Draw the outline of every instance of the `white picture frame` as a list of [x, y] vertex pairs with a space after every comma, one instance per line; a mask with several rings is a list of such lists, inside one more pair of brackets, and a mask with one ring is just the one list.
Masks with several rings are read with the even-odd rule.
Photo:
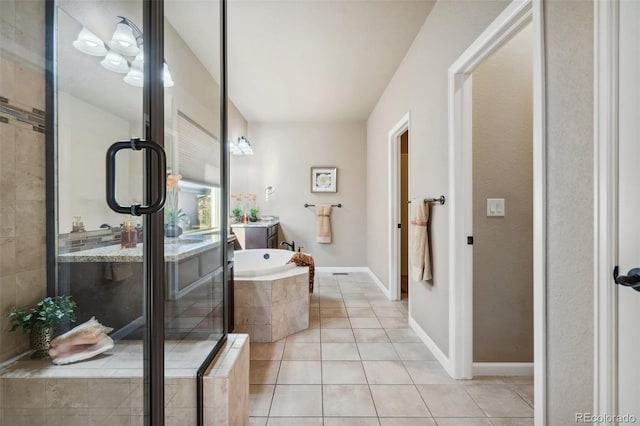
[[326, 192], [331, 193], [337, 193], [337, 167], [325, 167], [313, 166], [311, 169], [311, 192], [320, 193]]

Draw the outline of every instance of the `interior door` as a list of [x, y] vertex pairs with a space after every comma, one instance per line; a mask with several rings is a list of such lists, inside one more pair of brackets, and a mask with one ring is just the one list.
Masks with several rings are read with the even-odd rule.
[[[626, 276], [631, 269], [640, 267], [640, 178], [638, 162], [640, 158], [640, 86], [638, 79], [640, 68], [640, 1], [622, 0], [620, 4], [619, 69], [619, 215], [619, 271]], [[640, 364], [637, 359], [640, 354], [640, 291], [620, 287], [618, 294], [618, 405], [618, 415], [631, 415], [640, 420]], [[640, 277], [631, 277], [629, 283], [639, 281]], [[640, 274], [636, 271], [631, 276]]]

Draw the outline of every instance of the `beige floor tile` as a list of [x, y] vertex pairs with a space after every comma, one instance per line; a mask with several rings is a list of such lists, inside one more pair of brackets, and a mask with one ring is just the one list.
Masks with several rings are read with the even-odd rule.
[[380, 417], [431, 417], [429, 412], [415, 386], [411, 385], [371, 385], [370, 387], [379, 418]]
[[534, 377], [532, 376], [504, 376], [502, 380], [506, 383], [515, 384], [526, 384], [533, 385], [534, 383]]
[[494, 426], [534, 426], [534, 418], [490, 418], [491, 421]]
[[370, 391], [368, 385], [323, 385], [323, 406], [324, 416], [351, 417], [367, 417], [376, 416], [376, 410], [374, 406]]
[[323, 384], [367, 384], [366, 376], [361, 361], [322, 361], [322, 380]]
[[464, 385], [417, 385], [418, 390], [422, 396], [430, 411], [434, 417], [484, 417], [485, 414], [466, 391]]
[[284, 349], [283, 360], [320, 360], [321, 356], [320, 343], [305, 343], [287, 342]]
[[455, 384], [458, 382], [455, 379], [451, 378], [438, 361], [403, 361], [404, 365], [412, 379], [414, 384]]
[[320, 312], [320, 314], [321, 318], [326, 317], [348, 317], [347, 312], [345, 308], [327, 308], [325, 309], [321, 307]]
[[322, 385], [277, 385], [275, 389], [270, 415], [276, 417], [322, 417]]
[[374, 311], [377, 317], [390, 317], [401, 318], [406, 317], [406, 313], [402, 312], [402, 310], [395, 307], [383, 307], [372, 305]]
[[292, 385], [299, 384], [322, 384], [321, 369], [321, 361], [282, 361], [281, 364], [277, 380], [277, 385], [284, 384]]
[[250, 363], [250, 384], [275, 384], [277, 378], [280, 365], [280, 361], [252, 360]]
[[413, 360], [432, 361], [436, 359], [433, 355], [423, 343], [392, 343], [401, 360]]
[[491, 426], [494, 424], [487, 418], [434, 418], [438, 426]]
[[309, 319], [309, 329], [315, 329], [320, 328], [320, 322], [319, 315], [318, 317], [312, 318]]
[[370, 305], [367, 299], [358, 297], [351, 297], [345, 296], [344, 301], [346, 307], [349, 308], [366, 307], [370, 307]]
[[323, 343], [327, 342], [332, 343], [344, 343], [355, 342], [354, 335], [351, 329], [321, 329], [321, 342]]
[[378, 329], [382, 328], [382, 323], [376, 318], [372, 318], [350, 317], [351, 324], [353, 329], [361, 329], [359, 328], [368, 329]]
[[409, 375], [401, 361], [363, 361], [363, 365], [367, 378], [368, 384], [413, 384]]
[[379, 418], [381, 426], [436, 426], [434, 419], [430, 418]]
[[360, 360], [360, 356], [358, 350], [358, 348], [355, 343], [323, 343], [321, 346], [322, 356], [322, 360]]
[[373, 309], [369, 307], [348, 307], [347, 309], [349, 317], [374, 317], [376, 316]]
[[358, 343], [358, 349], [360, 353], [362, 360], [398, 360], [399, 358], [393, 346], [393, 344], [389, 343]]
[[517, 385], [511, 385], [511, 388], [517, 393], [532, 407], [534, 407], [534, 385], [522, 384]]
[[344, 317], [340, 317], [336, 318], [332, 317], [322, 317], [321, 320], [321, 328], [334, 329], [347, 329], [351, 328], [351, 324], [348, 318]]
[[249, 417], [249, 426], [265, 426], [267, 425], [268, 417]]
[[322, 309], [343, 308], [345, 307], [344, 302], [341, 296], [337, 296], [337, 298], [329, 298], [321, 297], [319, 301], [320, 308]]
[[297, 333], [287, 336], [286, 341], [288, 342], [303, 343], [320, 343], [320, 329], [308, 329]]
[[408, 322], [407, 318], [384, 317], [378, 317], [378, 321], [379, 320], [383, 328], [387, 329], [394, 328], [408, 328]]
[[251, 360], [281, 360], [284, 349], [284, 341], [280, 341], [273, 343], [251, 343], [250, 348], [250, 356]]
[[377, 417], [325, 417], [324, 420], [324, 426], [379, 426], [380, 424]]
[[267, 426], [323, 426], [323, 417], [270, 417]]
[[251, 416], [268, 416], [269, 414], [271, 404], [275, 386], [273, 385], [250, 385], [250, 391], [249, 414]]
[[420, 338], [417, 335], [412, 329], [408, 328], [402, 329], [388, 329], [387, 334], [392, 343], [416, 343], [421, 342]]
[[380, 328], [367, 329], [361, 328], [363, 329], [352, 329], [355, 337], [357, 343], [388, 343], [389, 339], [385, 330]]
[[470, 385], [466, 387], [467, 391], [488, 417], [533, 417], [533, 409], [514, 391], [507, 385]]

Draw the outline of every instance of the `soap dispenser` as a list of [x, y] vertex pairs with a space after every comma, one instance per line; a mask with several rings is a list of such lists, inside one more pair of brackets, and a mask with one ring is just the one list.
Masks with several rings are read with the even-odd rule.
[[74, 216], [74, 219], [72, 223], [72, 233], [81, 232], [85, 232], [85, 229], [81, 216]]
[[121, 228], [121, 248], [135, 248], [137, 243], [137, 231], [133, 222], [131, 216], [126, 216], [123, 224]]

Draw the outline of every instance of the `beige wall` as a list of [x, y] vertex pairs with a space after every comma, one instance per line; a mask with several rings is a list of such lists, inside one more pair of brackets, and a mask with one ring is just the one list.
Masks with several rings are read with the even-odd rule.
[[[533, 98], [532, 29], [531, 24], [472, 72], [473, 160], [473, 299], [473, 358], [475, 362], [533, 362], [533, 140]], [[506, 209], [505, 217], [487, 217], [486, 198], [504, 198]]]
[[[8, 123], [0, 121], [0, 362], [26, 350], [29, 342], [21, 332], [8, 333], [9, 323], [4, 313], [13, 306], [25, 307], [34, 303], [46, 295], [45, 235], [45, 138], [43, 133], [33, 131], [31, 126], [17, 121], [9, 116], [2, 114]], [[0, 4], [0, 12], [2, 31], [0, 35], [0, 96], [7, 98], [10, 105], [29, 111], [34, 108], [44, 111], [45, 107], [44, 86], [44, 2], [12, 0], [2, 0]]]
[[[470, 2], [444, 1], [436, 3], [401, 64], [367, 121], [367, 246], [367, 264], [383, 283], [388, 284], [388, 230], [390, 225], [388, 214], [388, 132], [408, 111], [411, 115], [410, 134], [410, 197], [437, 197], [448, 193], [447, 102], [447, 69], [470, 44], [507, 5], [507, 1], [480, 1]], [[433, 205], [431, 219], [431, 236], [433, 271], [433, 283], [410, 281], [411, 307], [412, 316], [444, 353], [448, 353], [448, 236], [448, 205]]]
[[[314, 255], [316, 266], [322, 267], [343, 266], [366, 266], [366, 251], [365, 226], [369, 212], [365, 201], [366, 193], [366, 131], [364, 122], [358, 123], [265, 124], [249, 123], [249, 137], [254, 149], [254, 156], [231, 156], [230, 181], [232, 194], [256, 193], [261, 215], [271, 214], [280, 216], [281, 237], [304, 247], [304, 251]], [[319, 244], [315, 242], [315, 228], [316, 220], [313, 208], [304, 208], [305, 203], [313, 204], [322, 203], [335, 204], [342, 203], [344, 208], [333, 208], [331, 216], [333, 239], [332, 244]], [[310, 166], [334, 166], [338, 168], [338, 193], [310, 193]], [[265, 201], [264, 190], [270, 184], [276, 191], [269, 201]]]
[[546, 90], [547, 102], [546, 118], [547, 134], [547, 239], [547, 375], [548, 425], [574, 424], [575, 412], [591, 412], [593, 405], [593, 278], [593, 201], [593, 2], [547, 1], [545, 5]]

